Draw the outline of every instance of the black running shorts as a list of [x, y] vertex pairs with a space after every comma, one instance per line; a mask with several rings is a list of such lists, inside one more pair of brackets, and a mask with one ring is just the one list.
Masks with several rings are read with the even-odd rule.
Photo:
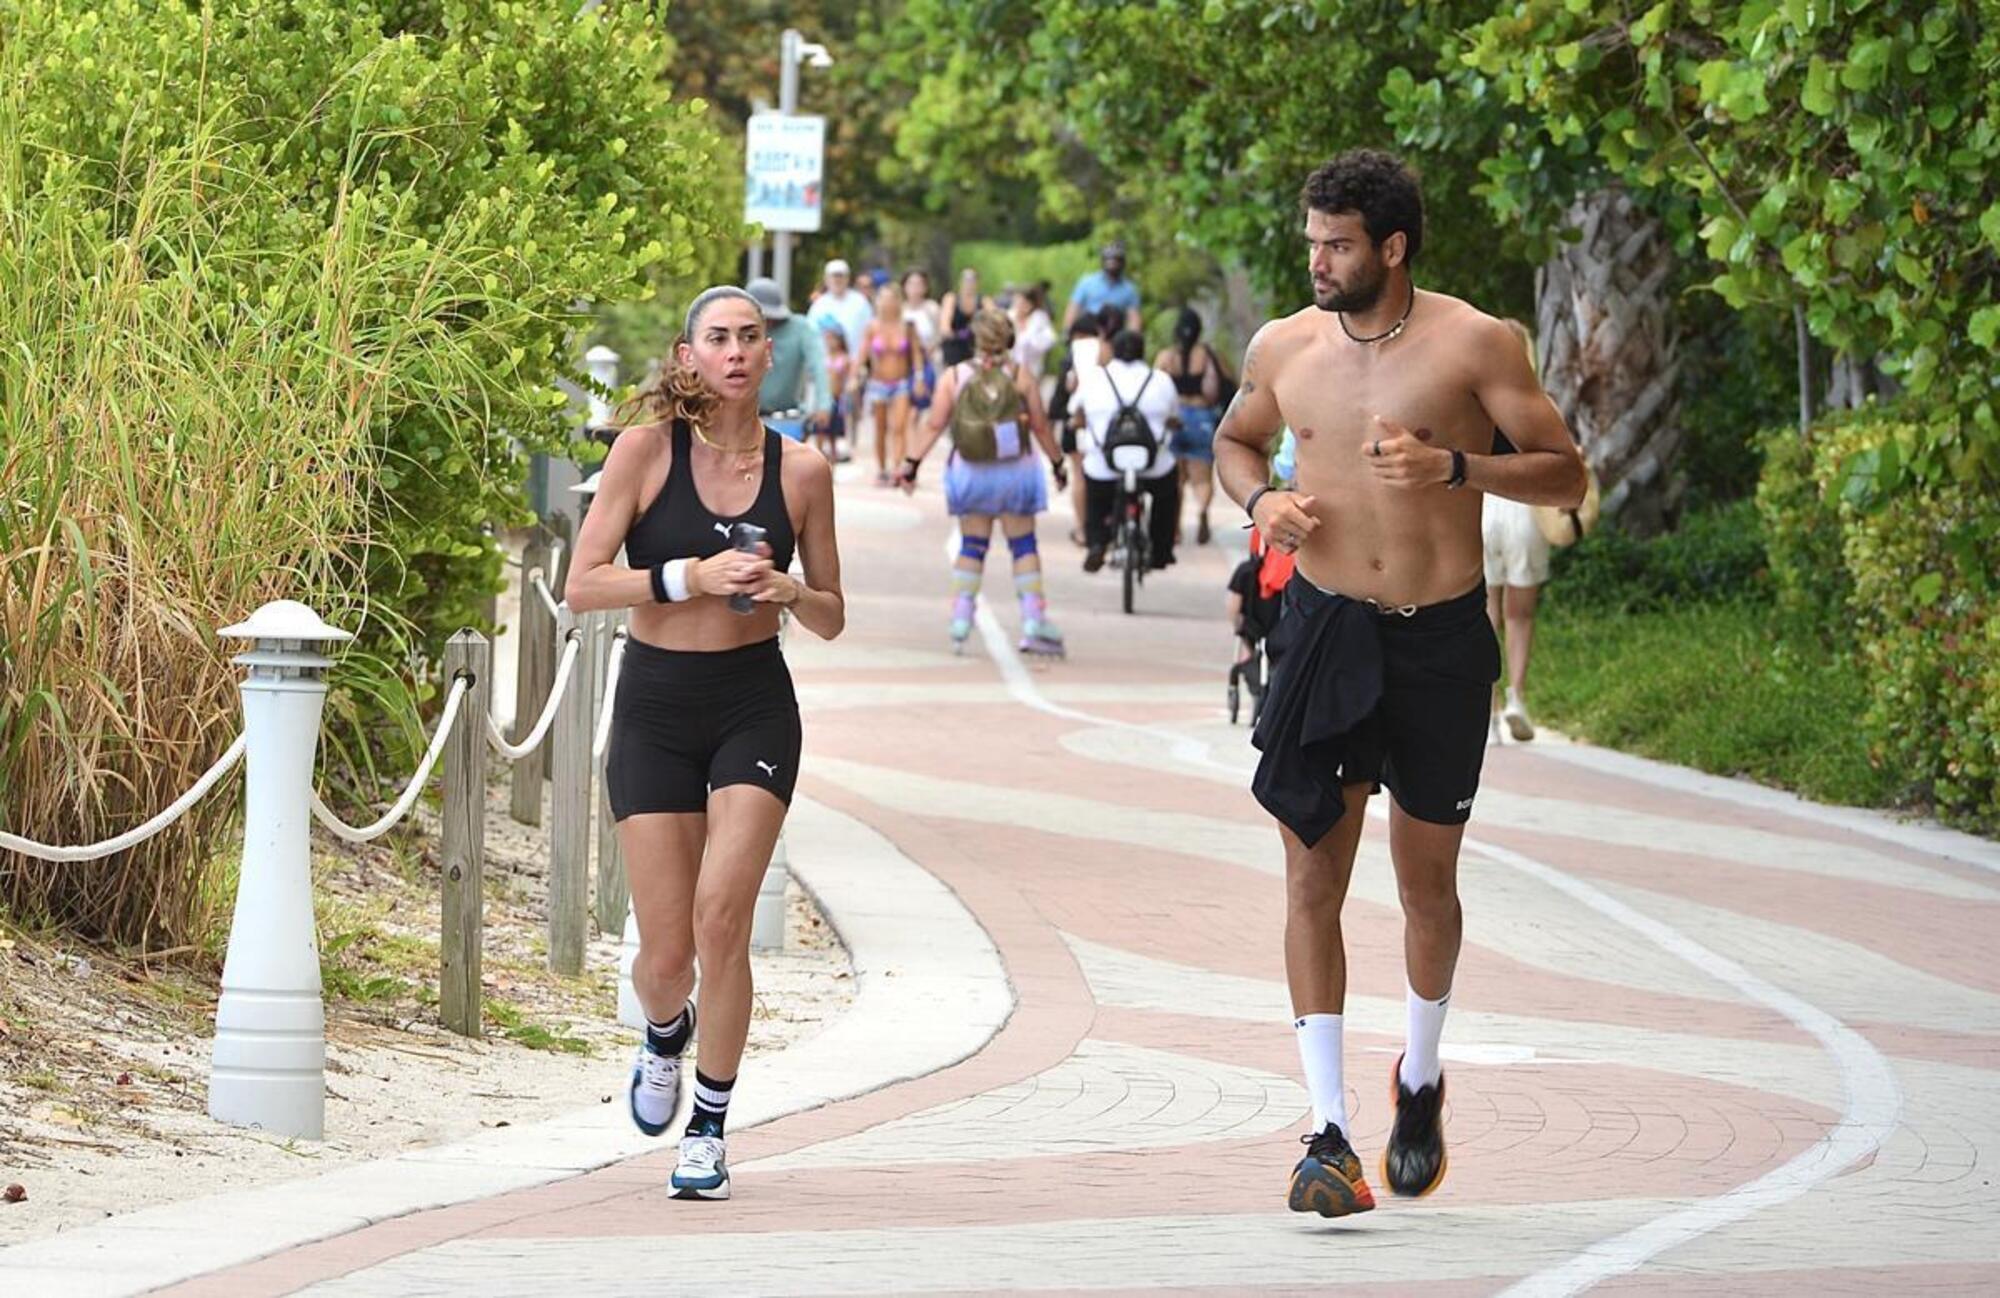
[[715, 653], [665, 650], [634, 639], [627, 641], [616, 694], [607, 757], [607, 789], [614, 820], [642, 814], [703, 812], [711, 790], [739, 784], [762, 786], [788, 806], [794, 792], [801, 752], [802, 734], [796, 695], [776, 638]]
[[[1455, 599], [1420, 607], [1407, 616], [1392, 610], [1370, 610], [1381, 645], [1381, 695], [1373, 710], [1356, 723], [1344, 744], [1339, 769], [1321, 775], [1342, 785], [1366, 782], [1389, 789], [1404, 812], [1421, 821], [1448, 825], [1466, 823], [1477, 793], [1489, 729], [1493, 684], [1501, 674], [1500, 646], [1486, 612], [1485, 588], [1480, 586]], [[1272, 691], [1293, 685], [1280, 670], [1286, 650], [1323, 601], [1340, 599], [1296, 575], [1283, 592], [1283, 612], [1266, 645], [1274, 666]], [[1275, 700], [1266, 700], [1267, 717]]]

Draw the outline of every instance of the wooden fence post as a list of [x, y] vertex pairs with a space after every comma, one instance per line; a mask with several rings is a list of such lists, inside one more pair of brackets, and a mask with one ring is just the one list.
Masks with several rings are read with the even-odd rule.
[[[592, 791], [593, 663], [588, 636], [582, 645], [554, 723], [548, 895], [548, 944], [550, 968], [556, 973], [574, 976], [582, 972], [588, 914], [587, 903]], [[565, 604], [558, 618], [559, 631], [565, 638], [578, 623]]]
[[447, 686], [463, 672], [472, 680], [444, 752], [443, 842], [442, 849], [440, 1013], [446, 1029], [472, 1038], [482, 1035], [481, 975], [483, 934], [483, 873], [485, 802], [488, 750], [484, 723], [490, 704], [490, 644], [479, 632], [460, 630], [448, 640], [444, 658]]
[[[552, 682], [555, 662], [555, 623], [529, 577], [539, 567], [553, 588], [553, 574], [548, 573], [550, 548], [546, 534], [538, 527], [524, 550], [518, 627], [515, 720], [511, 742], [521, 743], [540, 714]], [[549, 768], [549, 747], [545, 738], [544, 744], [514, 762], [510, 773], [511, 792], [510, 815], [519, 824], [540, 826], [543, 787]]]
[[[598, 931], [603, 936], [615, 937], [622, 934], [626, 910], [629, 904], [629, 890], [622, 850], [610, 807], [604, 761], [593, 762], [598, 789], [596, 801], [597, 827], [597, 880], [595, 906]], [[610, 678], [611, 655], [621, 651], [624, 641], [615, 622], [621, 615], [608, 613], [603, 615], [603, 668], [600, 673], [597, 694], [601, 701], [614, 686]]]

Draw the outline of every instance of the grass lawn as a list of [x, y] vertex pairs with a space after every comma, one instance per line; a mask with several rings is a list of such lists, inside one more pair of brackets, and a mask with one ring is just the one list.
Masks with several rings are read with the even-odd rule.
[[1772, 608], [1756, 603], [1686, 603], [1667, 610], [1638, 613], [1563, 606], [1553, 587], [1538, 622], [1528, 687], [1534, 713], [1574, 737], [1719, 774], [1744, 776], [1826, 802], [1885, 807], [1902, 791], [1892, 773], [1871, 768], [1858, 721], [1865, 702], [1865, 685], [1858, 666], [1822, 648], [1780, 636]]

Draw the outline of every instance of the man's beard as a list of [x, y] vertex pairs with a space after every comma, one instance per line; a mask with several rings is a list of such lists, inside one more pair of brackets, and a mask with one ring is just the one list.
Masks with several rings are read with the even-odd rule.
[[1387, 268], [1378, 264], [1373, 277], [1345, 291], [1336, 291], [1323, 295], [1316, 291], [1314, 297], [1316, 307], [1322, 311], [1352, 314], [1370, 310], [1379, 302], [1387, 282]]

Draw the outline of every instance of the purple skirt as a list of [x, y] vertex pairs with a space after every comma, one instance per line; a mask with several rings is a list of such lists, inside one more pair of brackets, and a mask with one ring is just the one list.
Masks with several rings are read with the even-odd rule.
[[967, 461], [953, 453], [947, 465], [944, 480], [947, 508], [950, 515], [1034, 515], [1047, 508], [1046, 476], [1039, 457], [1030, 452], [1008, 460], [976, 463]]

